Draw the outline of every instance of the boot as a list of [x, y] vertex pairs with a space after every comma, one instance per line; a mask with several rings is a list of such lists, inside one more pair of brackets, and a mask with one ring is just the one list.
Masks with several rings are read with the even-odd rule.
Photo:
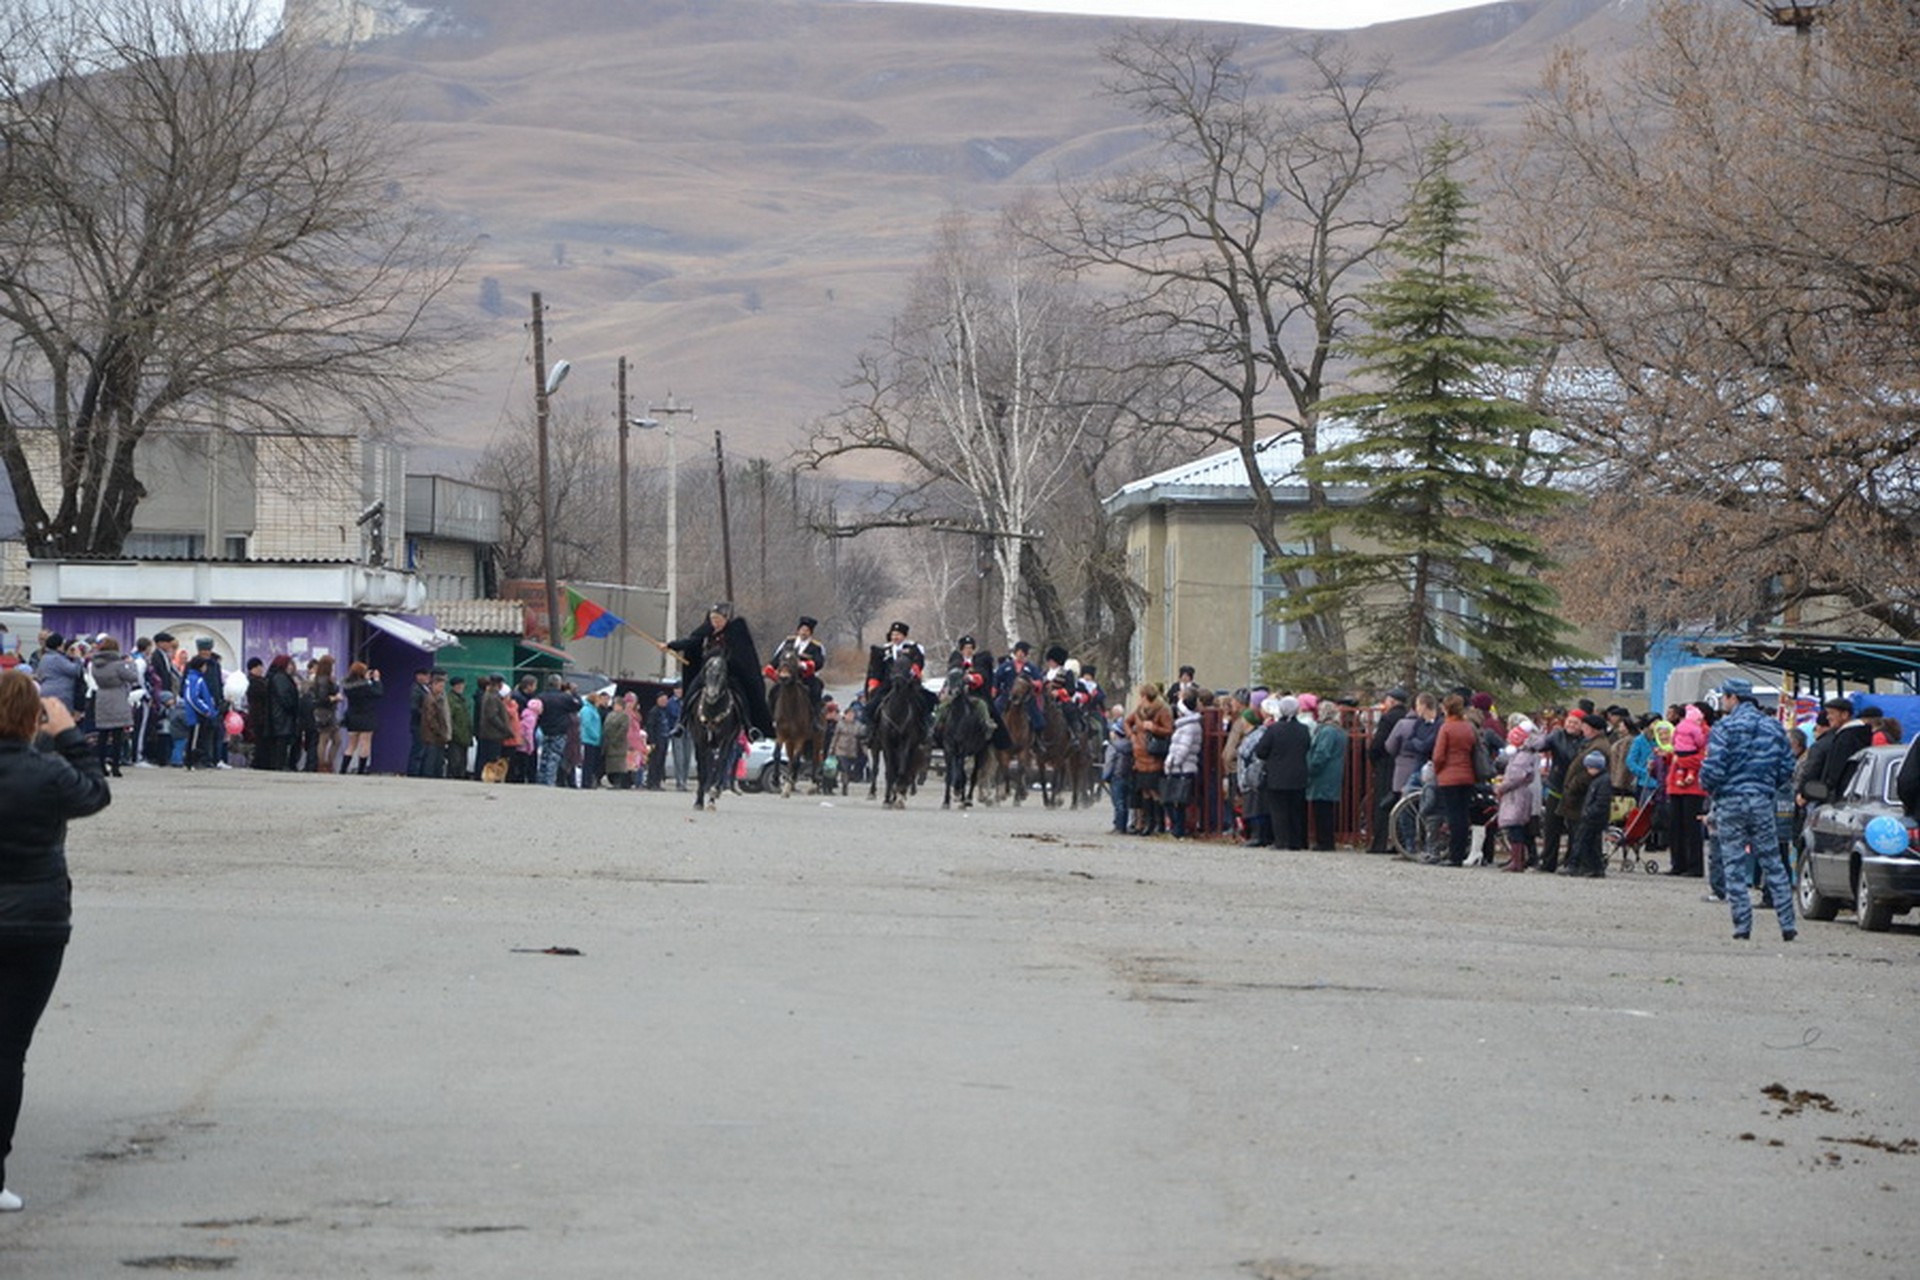
[[365, 776], [369, 774], [370, 766], [370, 756], [362, 756], [358, 758], [358, 766], [355, 772], [360, 776]]
[[1515, 840], [1509, 840], [1509, 847], [1510, 856], [1508, 862], [1502, 867], [1502, 871], [1513, 872], [1524, 872], [1526, 868], [1526, 848], [1523, 842]]

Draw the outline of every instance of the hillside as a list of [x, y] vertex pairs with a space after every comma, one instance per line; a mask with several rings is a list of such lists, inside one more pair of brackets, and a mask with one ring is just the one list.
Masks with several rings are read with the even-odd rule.
[[[530, 290], [545, 294], [553, 354], [575, 362], [567, 404], [612, 415], [615, 358], [629, 356], [635, 406], [673, 392], [741, 453], [785, 454], [805, 421], [831, 408], [854, 355], [891, 315], [940, 215], [951, 209], [993, 211], [1022, 193], [1138, 158], [1144, 140], [1101, 90], [1100, 45], [1124, 29], [1113, 20], [825, 0], [569, 0], [532, 7], [500, 0], [444, 0], [435, 7], [287, 0], [290, 29], [340, 35], [339, 13], [357, 13], [360, 69], [371, 90], [390, 92], [418, 136], [424, 191], [478, 245], [462, 300], [485, 330], [455, 390], [426, 413], [422, 456], [453, 469], [529, 406], [531, 385], [525, 317]], [[1560, 41], [1615, 46], [1638, 18], [1638, 0], [1520, 0], [1367, 29], [1348, 37], [1363, 57], [1391, 57], [1411, 104], [1495, 134], [1511, 130], [1545, 59]], [[1285, 92], [1297, 36], [1267, 28], [1237, 28], [1246, 60]]]

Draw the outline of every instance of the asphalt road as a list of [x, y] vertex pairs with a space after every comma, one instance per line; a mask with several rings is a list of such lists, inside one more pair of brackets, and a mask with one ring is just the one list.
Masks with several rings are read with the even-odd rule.
[[697, 816], [679, 794], [593, 794], [405, 780], [141, 771], [119, 784], [112, 809], [72, 830], [78, 927], [35, 1052], [10, 1180], [29, 1208], [0, 1220], [0, 1277], [91, 1280], [153, 1269], [273, 1277], [953, 1278], [1888, 1277], [1920, 1274], [1919, 930], [1908, 916], [1888, 935], [1812, 923], [1788, 946], [1759, 917], [1755, 943], [1733, 943], [1724, 910], [1698, 902], [1699, 884], [1617, 874], [1602, 882], [1111, 836], [1101, 811], [941, 810], [923, 794], [903, 813], [860, 801], [742, 796]]

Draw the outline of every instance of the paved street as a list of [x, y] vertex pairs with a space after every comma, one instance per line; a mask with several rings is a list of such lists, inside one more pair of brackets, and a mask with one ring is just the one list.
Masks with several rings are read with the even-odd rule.
[[1919, 930], [1909, 916], [1888, 935], [1811, 922], [1783, 946], [1765, 914], [1744, 946], [1694, 883], [1617, 874], [1602, 882], [1108, 835], [1106, 811], [941, 810], [924, 793], [903, 813], [861, 801], [729, 796], [717, 814], [694, 814], [683, 797], [360, 778], [140, 773], [117, 784], [113, 808], [72, 828], [76, 936], [33, 1057], [11, 1181], [29, 1209], [0, 1221], [0, 1277], [90, 1280], [153, 1269], [283, 1278], [440, 1276], [769, 1280], [1077, 1278], [1911, 1277], [1920, 1263]]

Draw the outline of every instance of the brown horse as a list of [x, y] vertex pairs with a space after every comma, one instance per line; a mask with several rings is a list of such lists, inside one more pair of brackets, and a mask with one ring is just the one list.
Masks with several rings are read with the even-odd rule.
[[1030, 785], [1030, 778], [1034, 763], [1035, 737], [1030, 718], [1030, 708], [1034, 705], [1038, 691], [1031, 681], [1022, 676], [1014, 679], [1009, 688], [1003, 718], [1011, 746], [1001, 755], [1001, 773], [1003, 793], [1010, 796], [1016, 805], [1023, 803]]
[[1032, 759], [1039, 773], [1044, 805], [1057, 808], [1062, 790], [1070, 796], [1070, 808], [1078, 810], [1082, 801], [1081, 781], [1085, 771], [1085, 755], [1081, 737], [1073, 731], [1065, 705], [1049, 695], [1049, 690], [1040, 690], [1044, 711], [1044, 730], [1032, 748]]
[[823, 751], [822, 728], [815, 715], [812, 699], [800, 671], [800, 657], [790, 652], [780, 663], [775, 675], [770, 704], [776, 746], [774, 767], [780, 770], [782, 797], [791, 797], [796, 777], [804, 760], [809, 764], [817, 793]]

